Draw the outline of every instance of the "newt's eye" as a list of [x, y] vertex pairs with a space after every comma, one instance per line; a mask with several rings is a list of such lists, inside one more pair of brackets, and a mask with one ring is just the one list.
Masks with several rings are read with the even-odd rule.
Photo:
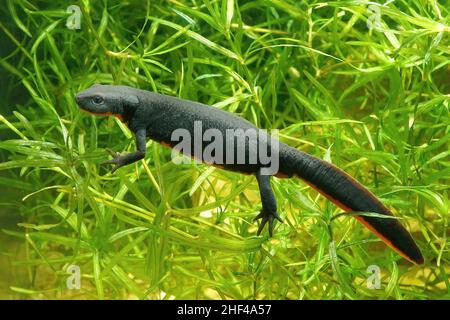
[[104, 99], [100, 96], [94, 96], [96, 97], [92, 98], [92, 103], [98, 105], [103, 103], [104, 101]]

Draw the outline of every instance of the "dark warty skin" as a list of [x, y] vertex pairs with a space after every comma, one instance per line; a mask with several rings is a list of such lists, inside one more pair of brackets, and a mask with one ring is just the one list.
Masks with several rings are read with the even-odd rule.
[[[81, 109], [96, 115], [112, 115], [121, 119], [135, 135], [137, 151], [126, 154], [111, 153], [114, 158], [103, 163], [114, 165], [113, 172], [121, 167], [145, 158], [147, 137], [169, 147], [174, 147], [178, 142], [171, 139], [173, 132], [178, 129], [183, 129], [193, 134], [195, 121], [201, 121], [203, 133], [209, 129], [216, 129], [225, 136], [227, 129], [252, 129], [261, 134], [246, 139], [244, 145], [235, 144], [234, 155], [244, 154], [247, 161], [253, 155], [254, 147], [264, 141], [269, 146], [278, 144], [279, 169], [275, 176], [282, 178], [299, 177], [327, 198], [345, 211], [379, 213], [387, 218], [363, 215], [354, 216], [388, 245], [409, 261], [418, 264], [425, 262], [422, 255], [410, 234], [394, 217], [390, 210], [384, 205], [367, 189], [346, 173], [333, 165], [320, 159], [300, 151], [274, 139], [248, 121], [231, 113], [210, 106], [195, 102], [124, 86], [102, 85], [95, 85], [76, 94], [76, 101]], [[270, 176], [264, 171], [267, 165], [260, 162], [252, 163], [226, 163], [225, 158], [228, 151], [224, 144], [223, 160], [213, 164], [226, 170], [255, 175], [259, 187], [262, 204], [262, 210], [256, 218], [262, 220], [257, 233], [259, 235], [266, 224], [269, 223], [269, 234], [272, 235], [274, 220], [283, 221], [277, 211], [276, 199], [270, 184]], [[193, 144], [188, 151], [184, 150], [186, 155], [195, 157]], [[201, 150], [205, 149], [209, 142], [202, 142]]]

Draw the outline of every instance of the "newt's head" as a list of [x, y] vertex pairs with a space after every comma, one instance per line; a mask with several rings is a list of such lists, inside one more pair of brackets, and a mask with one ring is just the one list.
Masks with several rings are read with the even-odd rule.
[[133, 88], [121, 86], [105, 85], [95, 84], [89, 88], [78, 93], [75, 97], [77, 103], [81, 109], [95, 115], [113, 115], [118, 117], [123, 120], [128, 118], [139, 104], [139, 100]]

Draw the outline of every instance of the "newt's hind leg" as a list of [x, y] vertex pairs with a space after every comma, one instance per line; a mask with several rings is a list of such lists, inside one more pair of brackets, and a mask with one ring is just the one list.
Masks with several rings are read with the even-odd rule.
[[256, 174], [257, 179], [262, 203], [262, 209], [258, 216], [253, 220], [262, 219], [261, 223], [258, 229], [257, 234], [258, 235], [260, 234], [267, 222], [269, 222], [269, 235], [272, 236], [273, 232], [273, 223], [276, 218], [279, 222], [283, 222], [277, 211], [277, 205], [275, 197], [272, 188], [270, 184], [270, 175], [261, 175], [261, 168]]

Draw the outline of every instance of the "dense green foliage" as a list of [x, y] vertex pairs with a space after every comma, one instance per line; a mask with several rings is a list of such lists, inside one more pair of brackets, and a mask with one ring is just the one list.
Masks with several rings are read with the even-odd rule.
[[[53, 1], [3, 0], [0, 5], [0, 86], [2, 101], [0, 107], [0, 252], [0, 296], [8, 298], [167, 299], [197, 298], [252, 299], [450, 299], [449, 183], [450, 179], [450, 36], [449, 1], [398, 0], [379, 6], [362, 1], [308, 2], [293, 0], [201, 0]], [[122, 152], [135, 149], [131, 132], [117, 119], [96, 117], [80, 112], [74, 101], [75, 93], [95, 83], [122, 84], [203, 102], [238, 114], [261, 127], [280, 130], [282, 142], [332, 162], [356, 177], [394, 210], [414, 236], [425, 257], [425, 265], [415, 266], [403, 259], [349, 215], [338, 215], [342, 211], [297, 179], [272, 179], [284, 224], [276, 225], [274, 238], [256, 237], [257, 223], [251, 222], [261, 207], [255, 178], [200, 165], [176, 165], [170, 161], [170, 150], [150, 141], [146, 159], [112, 174], [98, 163], [108, 158], [105, 147]], [[81, 30], [68, 30], [66, 8], [74, 3], [81, 8]], [[67, 266], [79, 265], [82, 277], [80, 290], [66, 289]], [[367, 289], [368, 266], [377, 265], [381, 271], [381, 289]]]

